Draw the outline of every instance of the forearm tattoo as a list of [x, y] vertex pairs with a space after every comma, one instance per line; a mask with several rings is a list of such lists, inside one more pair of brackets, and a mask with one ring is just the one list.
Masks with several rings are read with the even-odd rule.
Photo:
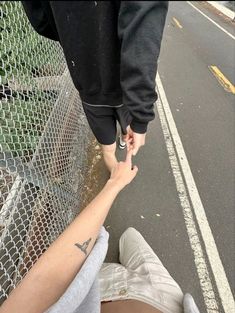
[[78, 243], [75, 244], [75, 246], [77, 246], [86, 256], [87, 254], [87, 249], [89, 245], [90, 241], [91, 243], [92, 238], [89, 239], [82, 244], [81, 245]]

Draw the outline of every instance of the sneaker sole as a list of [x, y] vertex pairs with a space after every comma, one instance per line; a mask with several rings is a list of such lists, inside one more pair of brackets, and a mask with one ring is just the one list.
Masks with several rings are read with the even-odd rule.
[[126, 145], [120, 145], [119, 143], [119, 147], [122, 151], [123, 150], [126, 148]]

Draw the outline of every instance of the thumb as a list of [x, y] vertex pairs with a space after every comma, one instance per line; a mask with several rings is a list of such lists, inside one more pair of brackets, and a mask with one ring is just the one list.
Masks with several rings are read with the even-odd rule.
[[126, 162], [130, 164], [131, 166], [132, 162], [132, 156], [133, 152], [131, 149], [127, 151], [126, 160]]
[[135, 165], [132, 170], [134, 174], [135, 175], [136, 175], [138, 171], [138, 167]]

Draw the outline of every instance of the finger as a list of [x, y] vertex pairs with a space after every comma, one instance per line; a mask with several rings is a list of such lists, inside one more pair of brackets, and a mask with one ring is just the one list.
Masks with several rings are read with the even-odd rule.
[[129, 140], [129, 134], [124, 134], [126, 135], [122, 135], [122, 137], [124, 141]]
[[138, 172], [138, 167], [135, 165], [132, 170], [135, 172]]
[[131, 130], [130, 126], [127, 126], [126, 131], [128, 134], [132, 134], [132, 130]]
[[138, 171], [138, 167], [135, 165], [132, 170], [134, 177], [135, 177]]
[[131, 137], [131, 136], [127, 134], [128, 135], [124, 135], [123, 138], [123, 139], [126, 143], [129, 142], [133, 141], [133, 137]]
[[132, 151], [131, 148], [128, 152], [127, 150], [126, 161], [126, 162], [130, 164], [131, 166], [132, 164]]
[[[133, 150], [133, 145], [132, 144], [128, 144], [127, 147], [127, 149], [128, 151]], [[132, 154], [133, 154], [133, 153], [132, 152]]]
[[132, 155], [135, 156], [136, 156], [137, 153], [139, 149], [139, 147], [134, 147], [132, 151]]
[[128, 139], [126, 142], [126, 143], [131, 144], [133, 143], [133, 139]]

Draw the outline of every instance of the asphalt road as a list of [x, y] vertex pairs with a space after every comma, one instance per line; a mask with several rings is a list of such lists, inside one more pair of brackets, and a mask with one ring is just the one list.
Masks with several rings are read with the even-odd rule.
[[[230, 92], [235, 84], [235, 40], [230, 35], [235, 36], [235, 25], [216, 11], [203, 3], [193, 2], [194, 6], [213, 21], [210, 21], [187, 2], [175, 1], [170, 4], [159, 64], [160, 86], [158, 85], [161, 100], [156, 108], [156, 118], [150, 125], [147, 138], [147, 143], [134, 160], [139, 167], [139, 173], [134, 183], [127, 187], [117, 199], [105, 223], [110, 233], [110, 245], [106, 261], [118, 262], [118, 238], [127, 227], [132, 226], [140, 231], [185, 292], [190, 292], [194, 297], [201, 312], [218, 312], [233, 313], [233, 299], [235, 286], [234, 267], [235, 237], [235, 221], [234, 171], [235, 139], [234, 117], [235, 95], [223, 88], [230, 81]], [[209, 66], [216, 66], [218, 76], [222, 73], [227, 80], [225, 85], [221, 85]], [[104, 182], [107, 176], [104, 170], [102, 176]], [[165, 99], [161, 86], [161, 82], [166, 95]], [[186, 216], [189, 209], [192, 215]], [[123, 158], [121, 151], [118, 157]]]

